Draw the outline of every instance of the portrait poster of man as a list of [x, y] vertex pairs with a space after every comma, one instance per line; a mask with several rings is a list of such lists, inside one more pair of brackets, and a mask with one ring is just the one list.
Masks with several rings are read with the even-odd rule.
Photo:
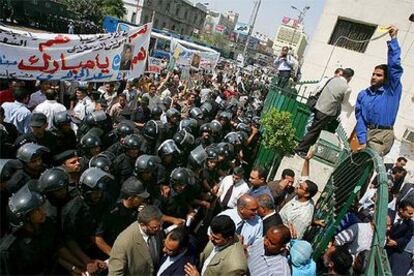
[[201, 56], [199, 54], [195, 53], [194, 52], [191, 63], [191, 67], [195, 69], [199, 69], [201, 60]]
[[125, 71], [130, 70], [133, 54], [134, 46], [130, 44], [125, 44], [122, 52], [121, 57], [120, 69], [121, 71]]

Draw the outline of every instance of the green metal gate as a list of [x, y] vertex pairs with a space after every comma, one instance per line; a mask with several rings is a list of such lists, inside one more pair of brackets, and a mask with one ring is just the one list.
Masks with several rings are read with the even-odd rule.
[[316, 261], [322, 256], [335, 234], [339, 224], [344, 217], [357, 203], [366, 190], [371, 177], [376, 174], [378, 178], [377, 202], [375, 208], [375, 230], [370, 253], [369, 264], [366, 275], [391, 275], [388, 260], [384, 248], [385, 243], [386, 221], [388, 199], [387, 178], [385, 168], [382, 160], [377, 153], [369, 149], [360, 152], [349, 154], [339, 163], [333, 172], [322, 194], [315, 207], [314, 219], [325, 221], [326, 227], [313, 226], [309, 228], [306, 234], [307, 238], [311, 241], [314, 249], [313, 257]]

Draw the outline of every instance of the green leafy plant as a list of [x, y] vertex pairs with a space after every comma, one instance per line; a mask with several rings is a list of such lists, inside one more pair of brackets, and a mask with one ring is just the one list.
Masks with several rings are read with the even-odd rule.
[[296, 145], [294, 138], [295, 138], [295, 129], [292, 125], [291, 114], [285, 111], [279, 111], [273, 108], [269, 111], [262, 117], [261, 121], [264, 131], [262, 142], [266, 148], [275, 150], [278, 154], [282, 155], [287, 155], [291, 154]]

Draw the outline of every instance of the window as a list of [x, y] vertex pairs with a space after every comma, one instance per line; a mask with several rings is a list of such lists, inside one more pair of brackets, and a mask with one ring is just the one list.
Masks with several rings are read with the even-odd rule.
[[133, 12], [131, 16], [131, 20], [129, 20], [133, 23], [136, 23], [136, 12]]
[[179, 16], [180, 12], [180, 8], [178, 6], [176, 9], [176, 16]]
[[171, 5], [169, 1], [166, 6], [166, 12], [168, 13], [170, 10]]
[[339, 39], [339, 37], [344, 36], [350, 39], [357, 40], [366, 40], [370, 39], [373, 35], [376, 29], [377, 25], [370, 25], [362, 23], [358, 23], [351, 21], [343, 19], [338, 19], [335, 26], [330, 38], [328, 44], [333, 45], [336, 43], [336, 46], [363, 53], [365, 52], [369, 42], [357, 42], [348, 40], [343, 38]]
[[188, 11], [185, 11], [184, 15], [184, 19], [187, 19], [188, 17]]

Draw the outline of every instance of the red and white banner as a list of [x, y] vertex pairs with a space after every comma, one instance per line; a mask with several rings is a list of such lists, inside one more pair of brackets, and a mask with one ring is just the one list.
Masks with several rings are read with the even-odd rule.
[[42, 33], [31, 33], [0, 26], [0, 78], [13, 78], [31, 80], [65, 80], [88, 81], [112, 81], [138, 77], [144, 72], [145, 68], [151, 31], [151, 23], [122, 32], [87, 35], [54, 34]]

